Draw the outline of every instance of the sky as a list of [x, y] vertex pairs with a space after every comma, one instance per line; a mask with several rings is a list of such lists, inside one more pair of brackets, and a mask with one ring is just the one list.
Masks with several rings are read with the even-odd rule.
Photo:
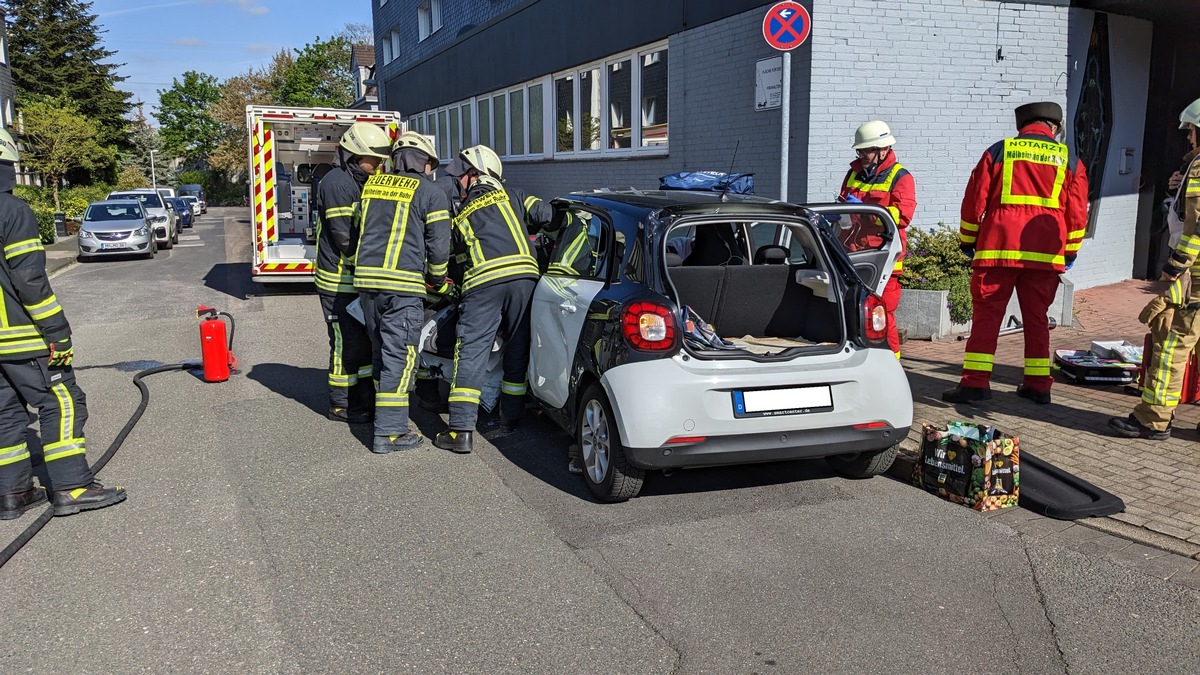
[[133, 93], [132, 101], [145, 101], [145, 114], [150, 117], [158, 101], [157, 89], [170, 89], [173, 78], [182, 79], [182, 72], [194, 70], [212, 75], [220, 81], [269, 62], [271, 56], [282, 48], [299, 48], [317, 38], [326, 39], [350, 23], [371, 24], [371, 0], [345, 0], [332, 2], [308, 0], [94, 0], [91, 11], [98, 16], [96, 23], [106, 32], [101, 37], [105, 47], [117, 52], [111, 62], [126, 64], [119, 68], [118, 73], [129, 78], [117, 86]]

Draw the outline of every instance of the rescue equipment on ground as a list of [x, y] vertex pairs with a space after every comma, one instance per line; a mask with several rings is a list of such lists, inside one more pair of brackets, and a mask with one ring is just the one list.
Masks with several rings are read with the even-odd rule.
[[1129, 384], [1137, 378], [1138, 366], [1118, 359], [1104, 357], [1087, 350], [1063, 350], [1055, 350], [1053, 368], [1061, 373], [1072, 382], [1092, 384]]
[[[200, 331], [203, 378], [206, 382], [222, 382], [228, 380], [232, 371], [237, 368], [237, 360], [232, 351], [234, 328], [234, 321], [231, 314], [211, 307], [201, 306], [196, 310], [197, 318], [201, 319]], [[226, 325], [218, 316], [228, 317], [229, 331], [226, 338]]]

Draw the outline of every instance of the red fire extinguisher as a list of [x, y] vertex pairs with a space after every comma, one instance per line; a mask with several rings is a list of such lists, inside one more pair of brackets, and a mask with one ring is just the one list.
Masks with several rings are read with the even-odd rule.
[[[233, 317], [229, 314], [211, 307], [201, 306], [197, 308], [197, 318], [202, 319], [200, 326], [201, 347], [203, 370], [203, 379], [207, 382], [222, 382], [228, 380], [232, 370], [237, 368], [237, 360], [232, 351], [234, 328]], [[229, 331], [227, 340], [225, 323], [217, 317], [221, 315], [229, 319]]]

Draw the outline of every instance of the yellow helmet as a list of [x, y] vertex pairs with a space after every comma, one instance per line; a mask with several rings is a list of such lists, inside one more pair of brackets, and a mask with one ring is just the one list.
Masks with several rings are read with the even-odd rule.
[[414, 131], [405, 131], [397, 138], [393, 147], [393, 152], [403, 148], [413, 148], [418, 150], [427, 155], [432, 166], [435, 170], [439, 165], [438, 154], [432, 138]]
[[484, 145], [476, 145], [465, 149], [458, 155], [462, 163], [484, 175], [487, 175], [502, 181], [503, 166], [499, 156], [491, 148]]
[[0, 127], [0, 161], [7, 161], [15, 163], [19, 161], [19, 152], [16, 144], [12, 137], [8, 131]]
[[365, 122], [356, 122], [341, 136], [340, 145], [353, 155], [374, 157], [387, 160], [390, 154], [391, 140], [387, 132], [375, 125]]

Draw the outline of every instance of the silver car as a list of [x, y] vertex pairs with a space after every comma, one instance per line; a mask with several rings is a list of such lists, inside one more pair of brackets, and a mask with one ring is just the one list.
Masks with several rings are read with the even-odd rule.
[[138, 201], [123, 199], [94, 202], [87, 207], [78, 235], [79, 260], [84, 261], [103, 256], [136, 254], [148, 259], [153, 258], [158, 247], [152, 232], [152, 224]]
[[158, 192], [150, 188], [110, 192], [107, 197], [108, 200], [121, 199], [137, 199], [141, 204], [151, 223], [157, 243], [161, 249], [171, 249], [178, 240], [179, 235], [178, 218], [167, 208]]

